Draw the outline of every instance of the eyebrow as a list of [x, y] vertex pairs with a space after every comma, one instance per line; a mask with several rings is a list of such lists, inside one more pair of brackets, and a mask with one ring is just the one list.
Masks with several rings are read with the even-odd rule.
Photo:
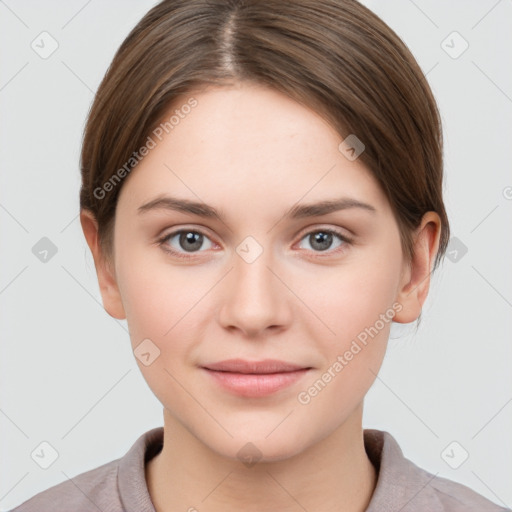
[[[216, 218], [224, 223], [224, 215], [213, 207], [205, 203], [184, 199], [167, 196], [158, 197], [138, 207], [137, 214], [142, 214], [150, 211], [161, 210], [165, 210], [178, 211], [206, 218]], [[319, 216], [342, 210], [356, 208], [364, 210], [374, 214], [377, 210], [374, 206], [360, 201], [353, 198], [343, 197], [343, 198], [332, 200], [325, 200], [314, 203], [296, 205], [291, 208], [285, 213], [284, 218], [297, 219]]]

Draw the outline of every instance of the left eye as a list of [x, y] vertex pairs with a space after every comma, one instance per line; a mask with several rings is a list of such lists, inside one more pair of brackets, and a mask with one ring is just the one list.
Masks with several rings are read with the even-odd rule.
[[301, 240], [307, 240], [309, 243], [312, 250], [316, 252], [321, 252], [326, 251], [332, 247], [333, 241], [336, 237], [341, 241], [335, 248], [339, 247], [350, 241], [342, 234], [332, 230], [317, 230], [307, 233]]

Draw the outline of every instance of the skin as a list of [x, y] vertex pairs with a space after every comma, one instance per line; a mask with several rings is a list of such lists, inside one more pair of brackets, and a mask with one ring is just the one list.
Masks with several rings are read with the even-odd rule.
[[[398, 226], [384, 193], [360, 159], [349, 161], [338, 149], [342, 137], [315, 112], [274, 91], [258, 85], [243, 83], [229, 86], [206, 88], [193, 95], [199, 103], [132, 171], [123, 184], [116, 210], [113, 260], [109, 262], [98, 243], [96, 219], [89, 211], [81, 211], [81, 224], [95, 262], [104, 307], [112, 317], [127, 320], [133, 350], [147, 337], [160, 349], [160, 355], [149, 367], [136, 360], [145, 379], [164, 407], [164, 443], [162, 451], [146, 465], [146, 479], [156, 510], [247, 511], [282, 510], [365, 511], [376, 484], [377, 474], [364, 449], [362, 422], [363, 399], [373, 382], [384, 358], [391, 321], [306, 405], [297, 401], [298, 394], [315, 384], [365, 327], [374, 326], [380, 315], [398, 303], [401, 309], [392, 320], [404, 323], [416, 320], [428, 293], [430, 272], [439, 243], [440, 223], [438, 215], [429, 211], [414, 234], [414, 257], [408, 262], [402, 252]], [[235, 357], [251, 360], [275, 358], [313, 368], [292, 386], [261, 398], [246, 398], [224, 391], [199, 366]], [[206, 203], [224, 214], [223, 220], [163, 209], [138, 214], [138, 207], [164, 194]], [[291, 206], [342, 197], [354, 198], [374, 206], [374, 213], [361, 208], [350, 208], [310, 218], [290, 219], [283, 217]], [[180, 243], [179, 233], [159, 246], [158, 239], [179, 229], [200, 230], [205, 236], [198, 250]], [[264, 251], [251, 264], [238, 255], [236, 248], [250, 235]], [[345, 243], [335, 235], [325, 251], [319, 249], [312, 234], [332, 228], [353, 240]], [[248, 442], [254, 443], [262, 457], [253, 467], [244, 466], [236, 453]], [[185, 259], [167, 253], [165, 246], [191, 258]], [[182, 97], [169, 111], [186, 102], [190, 95]]]

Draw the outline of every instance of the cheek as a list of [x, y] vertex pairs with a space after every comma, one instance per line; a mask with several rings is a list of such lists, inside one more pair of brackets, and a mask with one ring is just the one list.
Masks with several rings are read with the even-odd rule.
[[[155, 251], [132, 251], [129, 258], [120, 258], [117, 264], [118, 283], [127, 319], [132, 348], [142, 374], [157, 397], [164, 401], [165, 391], [174, 390], [178, 399], [180, 385], [172, 379], [173, 375], [179, 382], [188, 364], [193, 362], [192, 357], [195, 346], [200, 342], [205, 318], [208, 318], [208, 294], [218, 277], [213, 275], [211, 270], [190, 266], [179, 266], [168, 264], [164, 255], [152, 255], [150, 259], [147, 253]], [[138, 354], [142, 352], [151, 354], [151, 363], [147, 366]], [[153, 361], [154, 354], [158, 355]]]
[[[334, 422], [346, 416], [358, 405], [372, 384], [384, 358], [392, 320], [401, 307], [395, 300], [400, 271], [401, 259], [396, 246], [389, 243], [373, 254], [379, 254], [378, 258], [371, 253], [359, 254], [337, 269], [315, 274], [315, 289], [310, 288], [307, 300], [329, 330], [322, 326], [318, 321], [308, 322], [311, 339], [317, 340], [317, 349], [323, 353], [324, 365], [304, 388], [302, 397], [297, 397], [300, 404], [308, 405], [312, 414], [316, 411], [325, 415], [325, 408], [335, 407], [331, 412], [331, 418]], [[302, 290], [307, 293], [305, 285]]]
[[157, 248], [133, 250], [129, 257], [121, 258], [118, 262], [118, 283], [134, 347], [142, 339], [147, 338], [164, 341], [171, 338], [185, 324], [190, 321], [190, 314], [193, 316], [195, 307], [207, 293], [210, 286], [211, 277], [206, 271], [190, 266], [179, 266], [168, 263], [165, 254]]
[[[295, 278], [296, 288], [300, 290], [298, 294], [309, 309], [317, 315], [319, 321], [315, 322], [316, 338], [324, 339], [327, 347], [342, 349], [363, 331], [377, 323], [379, 330], [385, 330], [379, 320], [387, 311], [389, 316], [394, 316], [395, 311], [391, 309], [395, 301], [400, 275], [400, 257], [396, 253], [392, 245], [386, 250], [375, 251], [378, 257], [373, 256], [369, 251], [351, 254], [349, 258], [336, 268], [327, 268], [315, 269], [314, 275], [303, 274]], [[313, 321], [307, 322], [312, 325]]]
[[121, 293], [123, 298], [132, 347], [136, 361], [142, 374], [148, 385], [159, 401], [174, 410], [181, 410], [190, 405], [190, 399], [179, 384], [187, 381], [187, 376], [184, 372], [188, 355], [194, 343], [190, 327], [200, 310], [200, 301], [207, 291], [208, 280], [191, 279], [183, 269], [174, 269], [166, 265], [147, 265], [132, 259], [119, 273]]

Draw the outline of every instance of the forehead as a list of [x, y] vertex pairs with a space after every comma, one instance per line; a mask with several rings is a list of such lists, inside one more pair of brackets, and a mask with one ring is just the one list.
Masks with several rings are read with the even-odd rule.
[[[254, 202], [267, 205], [280, 203], [288, 207], [303, 197], [309, 202], [318, 199], [332, 198], [337, 195], [350, 196], [361, 201], [379, 203], [386, 201], [375, 179], [360, 160], [349, 161], [339, 149], [342, 138], [319, 114], [274, 90], [253, 84], [238, 84], [230, 87], [210, 87], [177, 98], [163, 118], [158, 135], [150, 134], [156, 144], [132, 171], [123, 187], [119, 201], [124, 195], [134, 207], [166, 192], [214, 204], [217, 198], [223, 202], [222, 210], [229, 209], [229, 204], [247, 207]], [[192, 108], [184, 108], [192, 98], [196, 105]]]

